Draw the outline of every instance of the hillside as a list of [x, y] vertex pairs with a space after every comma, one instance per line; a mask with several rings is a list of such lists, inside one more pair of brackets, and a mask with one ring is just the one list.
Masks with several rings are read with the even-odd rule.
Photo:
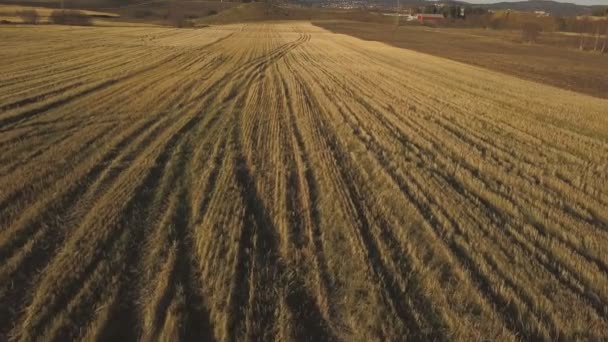
[[393, 19], [373, 12], [362, 10], [349, 10], [291, 7], [279, 6], [266, 3], [245, 3], [221, 12], [215, 15], [204, 18], [198, 21], [198, 24], [224, 24], [255, 21], [282, 20], [311, 20], [336, 19], [353, 20], [365, 22], [388, 22]]

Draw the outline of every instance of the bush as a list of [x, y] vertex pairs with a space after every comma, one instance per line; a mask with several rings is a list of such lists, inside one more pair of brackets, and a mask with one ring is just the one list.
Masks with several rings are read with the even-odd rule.
[[23, 11], [19, 11], [16, 13], [23, 21], [23, 23], [30, 24], [37, 24], [39, 21], [39, 16], [37, 11], [33, 10], [21, 10]]
[[62, 25], [88, 26], [92, 25], [91, 18], [83, 12], [75, 10], [56, 10], [51, 13], [50, 20], [52, 23]]
[[522, 41], [525, 42], [536, 42], [542, 30], [542, 27], [537, 23], [531, 22], [527, 22], [522, 25]]
[[213, 10], [209, 10], [207, 14], [209, 16], [218, 14], [217, 10], [215, 10], [211, 9]]

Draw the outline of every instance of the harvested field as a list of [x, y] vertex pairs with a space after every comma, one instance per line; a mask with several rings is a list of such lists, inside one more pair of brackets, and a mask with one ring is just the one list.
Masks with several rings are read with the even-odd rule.
[[200, 29], [1, 26], [0, 76], [0, 340], [318, 340], [515, 340], [600, 339], [608, 337], [608, 101], [449, 60], [333, 33], [306, 23], [233, 25]]

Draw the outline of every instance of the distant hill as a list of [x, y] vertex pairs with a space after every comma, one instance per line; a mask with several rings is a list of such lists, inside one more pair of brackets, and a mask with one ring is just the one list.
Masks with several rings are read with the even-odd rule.
[[[282, 1], [287, 2], [305, 4], [326, 4], [339, 3], [343, 4], [348, 3], [354, 6], [358, 5], [367, 6], [371, 5], [380, 4], [388, 6], [396, 6], [398, 1], [398, 0], [352, 0], [348, 1], [342, 0], [284, 0]], [[419, 7], [426, 6], [434, 4], [432, 3], [457, 4], [468, 4], [464, 1], [452, 0], [399, 0], [399, 2], [402, 7]]]
[[[219, 0], [139, 0], [63, 0], [63, 4], [65, 8], [89, 9], [90, 8], [116, 8], [139, 7], [145, 8], [150, 7], [166, 6], [167, 4], [176, 3], [187, 8], [193, 4], [201, 3], [222, 2]], [[59, 8], [62, 2], [61, 0], [0, 0], [0, 4], [5, 4], [40, 7]], [[233, 2], [231, 1], [223, 0], [226, 2]], [[241, 1], [233, 1], [237, 3]]]
[[[590, 14], [596, 9], [608, 6], [597, 5], [593, 6], [587, 6], [570, 3], [565, 3], [549, 0], [531, 0], [516, 2], [502, 2], [491, 4], [476, 4], [474, 0], [461, 1], [457, 0], [399, 0], [401, 8], [427, 6], [434, 3], [440, 3], [452, 5], [459, 5], [480, 7], [492, 10], [539, 11], [544, 11], [554, 15], [569, 16]], [[143, 7], [156, 7], [165, 5], [176, 0], [63, 0], [65, 8], [78, 8], [89, 9], [110, 8]], [[60, 6], [61, 0], [0, 0], [0, 4], [10, 4], [56, 8]], [[344, 0], [274, 0], [270, 1], [260, 0], [246, 0], [246, 2], [271, 3], [293, 3], [308, 6], [312, 5], [329, 4], [336, 2], [344, 3]], [[353, 7], [369, 7], [394, 8], [398, 0], [352, 0]], [[186, 8], [193, 4], [200, 3], [207, 3], [221, 0], [178, 0], [177, 3]], [[223, 0], [232, 4], [232, 8], [240, 0]], [[301, 16], [303, 13], [296, 13], [295, 16]], [[248, 12], [254, 10], [246, 7]], [[285, 14], [278, 14], [279, 18]], [[294, 14], [290, 12], [287, 16]], [[310, 15], [307, 12], [304, 16]]]
[[544, 11], [554, 15], [560, 15], [564, 16], [577, 15], [590, 14], [592, 10], [592, 6], [586, 6], [569, 3], [565, 3], [548, 0], [528, 0], [530, 1], [512, 2], [503, 2], [491, 4], [483, 4], [475, 5], [494, 10], [504, 10], [508, 9], [520, 11]]
[[387, 23], [392, 23], [394, 19], [380, 14], [358, 9], [349, 10], [295, 7], [287, 7], [258, 2], [252, 2], [250, 3], [245, 3], [221, 12], [216, 15], [208, 16], [197, 21], [198, 25], [215, 24], [225, 24], [255, 21], [278, 20], [309, 20], [340, 19], [364, 22]]

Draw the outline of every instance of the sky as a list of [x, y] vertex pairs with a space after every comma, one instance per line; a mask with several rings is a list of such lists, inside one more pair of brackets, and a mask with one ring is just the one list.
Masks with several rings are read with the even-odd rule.
[[[554, 1], [562, 2], [573, 3], [581, 5], [608, 5], [608, 0], [556, 0]], [[508, 2], [518, 2], [523, 0], [465, 0], [465, 1], [473, 3], [480, 3], [488, 4], [486, 3]]]

